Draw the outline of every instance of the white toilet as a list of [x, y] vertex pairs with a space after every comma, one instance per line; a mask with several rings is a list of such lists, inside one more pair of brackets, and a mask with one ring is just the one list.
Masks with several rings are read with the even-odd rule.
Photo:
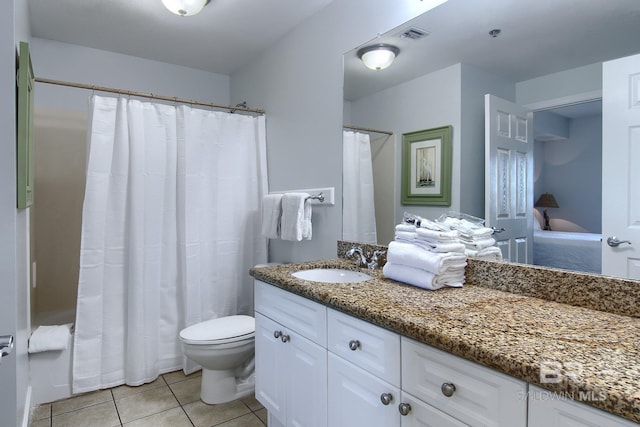
[[209, 404], [216, 404], [226, 402], [250, 395], [254, 392], [254, 352], [255, 320], [252, 316], [240, 315], [235, 315], [210, 320], [195, 324], [184, 329], [180, 332], [180, 338], [185, 356], [203, 367], [202, 374], [201, 397], [202, 401]]

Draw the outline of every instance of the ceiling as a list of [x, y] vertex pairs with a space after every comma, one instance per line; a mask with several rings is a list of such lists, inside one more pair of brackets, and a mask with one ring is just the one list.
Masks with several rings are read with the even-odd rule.
[[[396, 45], [401, 51], [395, 62], [388, 68], [377, 72], [367, 69], [356, 56], [356, 49], [345, 54], [345, 99], [354, 100], [417, 77], [461, 62], [476, 66], [487, 71], [497, 73], [514, 82], [518, 82], [576, 67], [621, 57], [640, 52], [640, 0], [451, 0], [407, 23], [365, 44], [386, 43]], [[417, 40], [402, 38], [398, 35], [411, 27], [417, 27], [430, 33], [427, 37]], [[500, 35], [494, 39], [488, 34], [491, 29], [501, 29]]]
[[329, 4], [333, 0], [211, 0], [199, 15], [188, 17], [176, 16], [163, 7], [161, 0], [28, 0], [29, 18], [32, 36], [85, 46], [208, 71], [228, 75], [249, 62], [255, 56], [278, 40], [306, 19]]

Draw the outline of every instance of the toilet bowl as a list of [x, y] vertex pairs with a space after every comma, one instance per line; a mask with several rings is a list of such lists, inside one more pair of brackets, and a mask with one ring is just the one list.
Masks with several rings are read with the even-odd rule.
[[206, 403], [213, 404], [223, 403], [253, 394], [254, 388], [254, 351], [255, 321], [253, 317], [244, 315], [237, 315], [213, 319], [189, 326], [180, 332], [180, 338], [185, 356], [202, 367], [201, 400]]

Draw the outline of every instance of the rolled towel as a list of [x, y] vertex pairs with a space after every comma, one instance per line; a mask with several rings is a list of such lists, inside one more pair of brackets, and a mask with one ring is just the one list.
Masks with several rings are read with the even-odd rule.
[[280, 235], [282, 240], [297, 241], [301, 241], [308, 232], [305, 216], [305, 203], [310, 194], [304, 193], [285, 193], [282, 197], [282, 206], [281, 229]]
[[383, 273], [385, 277], [401, 282], [422, 288], [432, 290], [439, 289], [446, 286], [457, 287], [463, 287], [464, 275], [460, 277], [454, 276], [443, 276], [434, 274], [428, 271], [411, 267], [387, 262], [383, 268]]
[[68, 324], [51, 326], [39, 326], [32, 334], [29, 340], [28, 349], [28, 353], [35, 353], [53, 350], [63, 350], [68, 348], [70, 340], [72, 323]]
[[282, 209], [282, 194], [270, 194], [263, 197], [261, 210], [262, 224], [262, 235], [271, 239], [276, 239], [280, 238], [280, 233]]
[[437, 243], [448, 243], [455, 242], [459, 243], [459, 236], [457, 231], [437, 231], [429, 229], [421, 228], [416, 229], [416, 237], [432, 242]]
[[478, 250], [478, 251], [495, 245], [496, 242], [494, 238], [489, 238], [481, 240], [469, 240], [461, 238], [460, 241], [462, 243], [466, 246], [467, 249]]
[[425, 240], [416, 238], [412, 243], [426, 250], [433, 252], [441, 253], [450, 252], [465, 253], [466, 248], [464, 244], [458, 242], [444, 243], [437, 243], [429, 242]]
[[466, 264], [466, 256], [462, 253], [456, 252], [438, 253], [426, 250], [413, 244], [403, 242], [393, 241], [388, 244], [387, 258], [387, 262], [426, 270], [435, 274], [439, 274], [451, 271], [464, 271]]

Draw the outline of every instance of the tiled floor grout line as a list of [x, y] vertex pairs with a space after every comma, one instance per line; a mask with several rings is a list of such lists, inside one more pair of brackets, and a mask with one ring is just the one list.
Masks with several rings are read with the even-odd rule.
[[118, 417], [119, 422], [121, 427], [123, 424], [118, 408], [113, 391], [113, 389], [111, 389], [109, 390], [111, 395], [112, 401], [116, 410], [116, 413]]

